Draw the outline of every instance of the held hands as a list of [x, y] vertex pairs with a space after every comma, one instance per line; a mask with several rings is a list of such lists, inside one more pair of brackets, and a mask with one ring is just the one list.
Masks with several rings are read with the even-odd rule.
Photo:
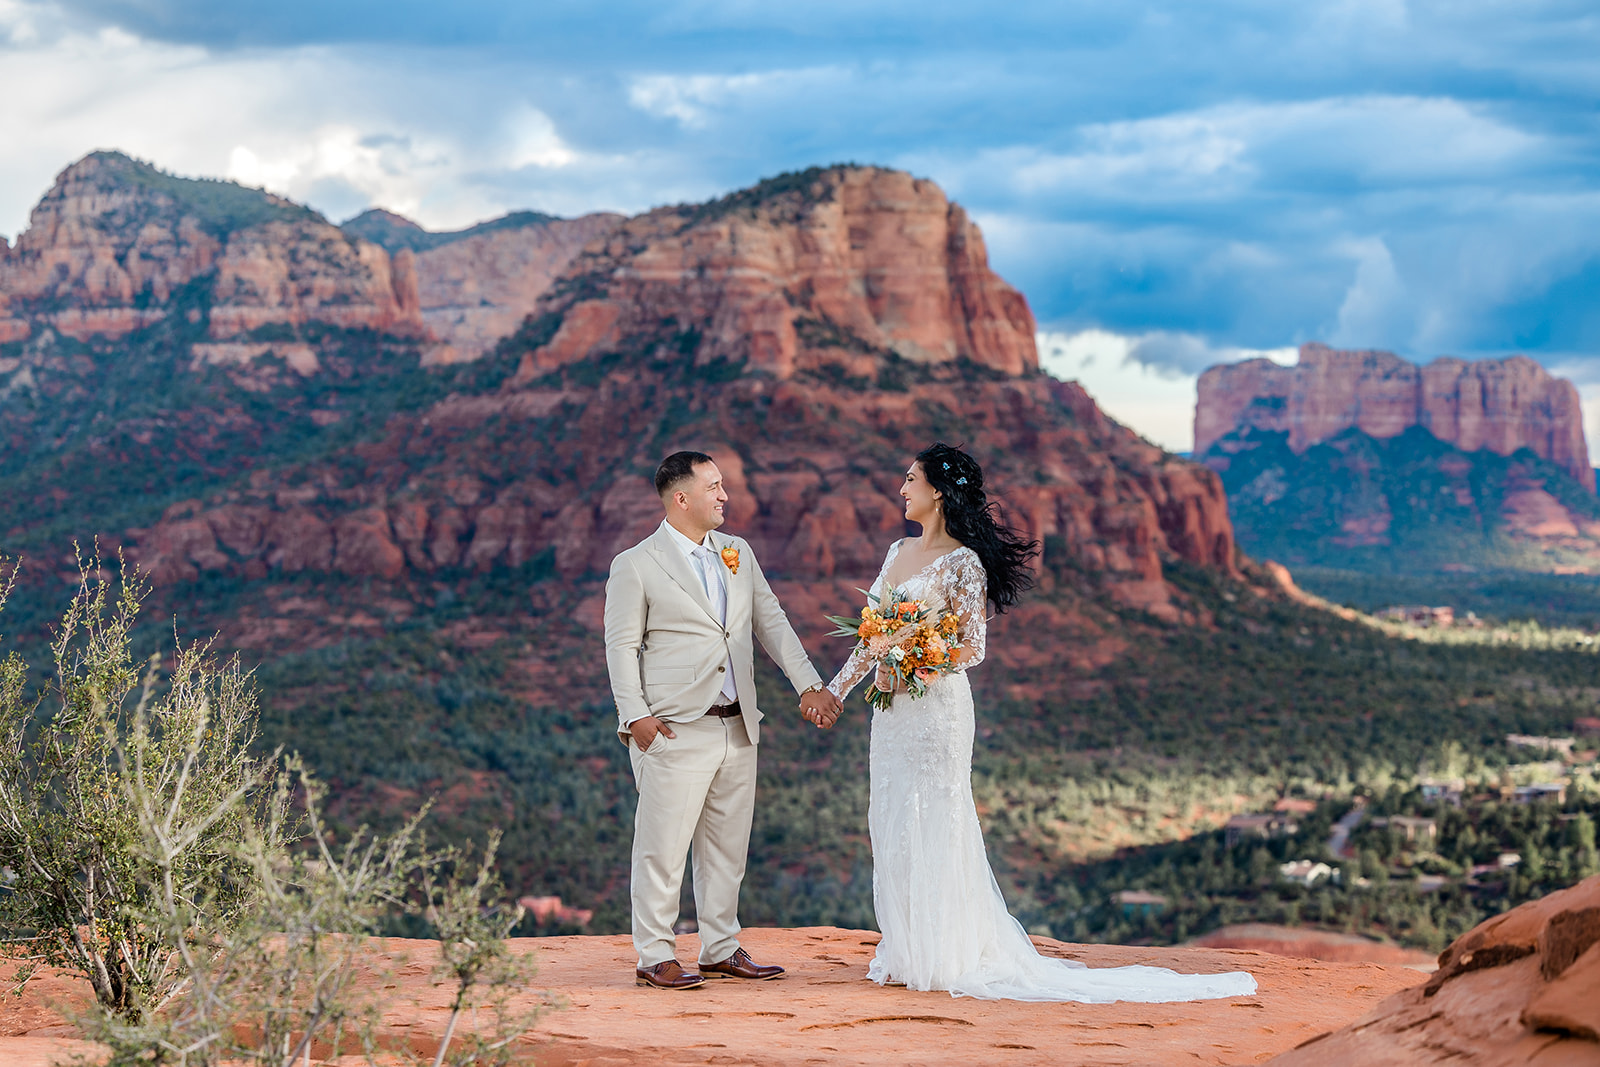
[[629, 730], [636, 746], [641, 753], [648, 749], [655, 739], [658, 733], [670, 738], [675, 738], [675, 733], [665, 722], [653, 716], [645, 716], [629, 724]]
[[832, 692], [825, 688], [804, 693], [799, 700], [803, 717], [821, 729], [831, 728], [837, 720], [843, 709], [842, 703]]

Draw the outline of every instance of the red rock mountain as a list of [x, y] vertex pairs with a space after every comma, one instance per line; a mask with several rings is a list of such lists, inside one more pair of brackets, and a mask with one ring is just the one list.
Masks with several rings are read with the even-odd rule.
[[568, 363], [614, 350], [622, 339], [648, 332], [664, 317], [693, 325], [695, 362], [731, 361], [784, 380], [793, 376], [804, 352], [834, 349], [828, 361], [850, 372], [852, 360], [841, 358], [839, 339], [848, 339], [858, 350], [855, 362], [866, 368], [884, 350], [920, 366], [965, 361], [1015, 377], [1037, 369], [1033, 319], [1022, 296], [990, 271], [982, 236], [975, 224], [932, 183], [900, 172], [869, 168], [837, 168], [814, 180], [813, 186], [754, 201], [739, 194], [703, 207], [662, 209], [631, 220], [572, 264], [573, 273], [591, 280], [586, 288], [568, 288], [544, 308], [563, 317], [559, 331], [527, 358], [518, 377], [523, 381]]
[[1470, 362], [1443, 357], [1421, 367], [1384, 351], [1339, 351], [1316, 343], [1301, 346], [1298, 365], [1286, 368], [1263, 358], [1209, 368], [1200, 376], [1195, 421], [1195, 455], [1203, 455], [1220, 438], [1242, 428], [1287, 433], [1289, 447], [1297, 453], [1353, 427], [1375, 438], [1388, 439], [1415, 425], [1468, 453], [1482, 448], [1506, 456], [1524, 448], [1564, 469], [1593, 493], [1596, 482], [1586, 446], [1578, 392], [1571, 382], [1555, 378], [1528, 357]]
[[312, 211], [276, 197], [219, 181], [184, 181], [116, 153], [94, 153], [65, 170], [31, 214], [29, 227], [0, 259], [0, 307], [8, 313], [0, 332], [11, 338], [24, 338], [42, 325], [73, 338], [119, 337], [159, 321], [174, 310], [191, 311], [179, 298], [191, 283], [203, 278], [210, 295], [209, 338], [230, 341], [264, 326], [312, 322], [413, 334], [421, 328], [414, 255], [392, 256], [371, 242], [352, 241]]
[[647, 475], [661, 455], [679, 446], [703, 447], [717, 456], [733, 492], [729, 527], [749, 536], [769, 568], [784, 579], [864, 582], [902, 526], [895, 486], [912, 453], [938, 437], [963, 442], [983, 458], [1010, 513], [1046, 544], [1046, 564], [1073, 568], [1122, 602], [1176, 619], [1162, 561], [1181, 559], [1234, 572], [1235, 552], [1219, 480], [1211, 471], [1161, 452], [1104, 417], [1080, 387], [1051, 380], [1037, 371], [1032, 318], [1023, 298], [989, 270], [978, 230], [934, 185], [894, 171], [838, 167], [772, 183], [709, 205], [653, 211], [597, 237], [558, 277], [504, 353], [517, 369], [498, 391], [453, 397], [391, 422], [383, 436], [340, 462], [354, 477], [317, 464], [212, 498], [175, 504], [157, 526], [134, 533], [128, 548], [163, 583], [218, 572], [254, 577], [320, 570], [392, 580], [449, 569], [521, 566], [548, 551], [557, 572], [572, 579], [603, 573], [614, 553], [644, 536], [660, 517]]
[[429, 346], [422, 357], [426, 365], [476, 360], [498, 341], [513, 332], [555, 280], [587, 243], [612, 231], [625, 220], [619, 214], [597, 213], [570, 220], [523, 212], [454, 233], [429, 233], [403, 217], [375, 209], [342, 226], [346, 234], [369, 235], [375, 242], [396, 253], [408, 247], [415, 251], [419, 301], [428, 336], [439, 344]]
[[[198, 285], [205, 293], [206, 338], [190, 347], [195, 363], [241, 364], [274, 350], [304, 375], [317, 364], [316, 346], [280, 335], [313, 324], [413, 338], [427, 342], [423, 362], [446, 363], [477, 358], [499, 338], [512, 332], [584, 244], [622, 222], [621, 215], [597, 214], [570, 221], [530, 215], [435, 238], [427, 248], [383, 247], [282, 198], [219, 181], [179, 179], [118, 153], [96, 152], [64, 170], [36, 208], [14, 248], [0, 249], [0, 342], [26, 339], [45, 327], [76, 339], [116, 339], [155, 324], [173, 313], [199, 314], [184, 292]], [[424, 232], [395, 215], [390, 224]]]

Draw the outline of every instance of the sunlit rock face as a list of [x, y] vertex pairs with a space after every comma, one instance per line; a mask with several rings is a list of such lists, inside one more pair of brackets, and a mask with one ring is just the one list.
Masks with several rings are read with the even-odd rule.
[[807, 363], [807, 351], [845, 347], [889, 351], [912, 363], [927, 365], [966, 361], [1014, 376], [1038, 367], [1033, 318], [1023, 297], [991, 271], [978, 227], [931, 182], [880, 168], [839, 167], [786, 176], [708, 204], [660, 209], [629, 221], [572, 263], [568, 289], [555, 288], [542, 308], [562, 316], [561, 330], [529, 355], [521, 375], [526, 380], [575, 361], [613, 350], [623, 338], [640, 336], [668, 318], [684, 328], [674, 341], [703, 364], [726, 360], [785, 379]]
[[0, 336], [26, 335], [43, 326], [73, 338], [115, 338], [154, 324], [173, 313], [208, 318], [210, 338], [228, 341], [267, 327], [297, 327], [310, 323], [404, 335], [422, 331], [415, 261], [410, 252], [394, 256], [374, 243], [350, 238], [313, 211], [273, 195], [222, 181], [180, 179], [118, 153], [97, 152], [65, 169], [31, 214], [29, 227], [11, 249], [0, 255], [0, 309], [7, 314]]
[[[514, 361], [517, 371], [496, 391], [450, 398], [415, 416], [396, 419], [384, 440], [362, 447], [359, 485], [304, 498], [270, 483], [231, 501], [185, 503], [137, 537], [131, 552], [160, 580], [192, 579], [211, 568], [256, 575], [321, 569], [388, 579], [461, 567], [522, 566], [547, 553], [556, 572], [571, 579], [603, 573], [615, 553], [645, 536], [661, 516], [647, 473], [677, 444], [712, 451], [728, 479], [730, 523], [784, 579], [869, 581], [888, 543], [905, 531], [896, 485], [914, 453], [941, 437], [967, 446], [984, 464], [1010, 519], [1044, 542], [1047, 565], [1071, 566], [1125, 604], [1178, 619], [1163, 567], [1176, 559], [1236, 573], [1235, 547], [1219, 476], [1143, 441], [1107, 418], [1080, 387], [1038, 372], [1033, 319], [1023, 298], [988, 268], [979, 229], [935, 185], [895, 171], [835, 167], [777, 180], [707, 205], [662, 209], [625, 222], [576, 220], [599, 233], [548, 285], [518, 334], [500, 341], [496, 359]], [[468, 278], [474, 237], [417, 254], [422, 300], [458, 299]], [[443, 282], [430, 258], [449, 253], [459, 281]]]
[[1452, 943], [1440, 956], [1438, 969], [1425, 984], [1389, 996], [1363, 1017], [1273, 1059], [1271, 1063], [1292, 1067], [1353, 1064], [1392, 1065], [1450, 1064], [1455, 1065], [1582, 1064], [1600, 1061], [1600, 875], [1485, 921]]
[[[1026, 299], [990, 269], [980, 228], [932, 182], [882, 167], [832, 167], [781, 176], [709, 203], [562, 220], [524, 211], [455, 233], [435, 233], [376, 209], [337, 227], [304, 206], [227, 182], [178, 178], [116, 153], [95, 153], [62, 172], [14, 248], [0, 249], [0, 358], [37, 393], [94, 406], [99, 374], [121, 359], [192, 374], [207, 402], [185, 401], [101, 448], [110, 457], [136, 456], [153, 433], [214, 469], [220, 482], [254, 469], [248, 484], [184, 495], [115, 538], [159, 585], [224, 574], [255, 582], [318, 571], [393, 583], [441, 574], [532, 566], [572, 583], [592, 579], [661, 517], [647, 475], [664, 453], [682, 445], [712, 451], [729, 478], [730, 523], [801, 597], [854, 596], [905, 527], [897, 487], [909, 459], [936, 439], [964, 445], [981, 460], [1009, 519], [1042, 542], [1045, 569], [1173, 622], [1187, 613], [1165, 574], [1179, 560], [1237, 574], [1235, 543], [1219, 476], [1149, 444], [1107, 418], [1081, 388], [1041, 374]], [[323, 428], [360, 420], [365, 403], [390, 412], [354, 442], [308, 448]], [[294, 463], [263, 465], [244, 442], [281, 440], [287, 425], [297, 426]], [[57, 355], [47, 335], [77, 338], [70, 358]]]
[[1524, 448], [1562, 468], [1592, 492], [1596, 484], [1585, 441], [1578, 392], [1571, 382], [1556, 378], [1528, 357], [1470, 362], [1445, 357], [1420, 367], [1388, 352], [1335, 350], [1319, 344], [1302, 345], [1298, 366], [1286, 367], [1261, 359], [1211, 367], [1200, 376], [1195, 421], [1195, 455], [1204, 455], [1220, 438], [1241, 429], [1287, 433], [1289, 448], [1299, 453], [1352, 427], [1376, 439], [1393, 438], [1415, 425], [1466, 452], [1484, 449], [1506, 456]]

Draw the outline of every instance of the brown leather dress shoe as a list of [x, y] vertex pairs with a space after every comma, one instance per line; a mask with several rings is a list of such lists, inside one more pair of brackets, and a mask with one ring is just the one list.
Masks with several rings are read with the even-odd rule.
[[673, 990], [682, 990], [698, 988], [706, 984], [703, 975], [689, 973], [683, 969], [676, 959], [672, 959], [647, 968], [636, 968], [636, 985]]
[[735, 951], [733, 955], [720, 963], [700, 965], [700, 973], [706, 978], [736, 978], [752, 980], [769, 980], [782, 976], [785, 972], [784, 967], [773, 965], [757, 965], [742, 948]]

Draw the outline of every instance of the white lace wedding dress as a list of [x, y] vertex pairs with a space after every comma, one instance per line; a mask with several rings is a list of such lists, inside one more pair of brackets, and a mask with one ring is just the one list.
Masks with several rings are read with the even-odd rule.
[[[882, 937], [867, 976], [874, 981], [979, 998], [1096, 1003], [1117, 1001], [1168, 1002], [1250, 995], [1257, 991], [1254, 979], [1246, 972], [1191, 976], [1156, 967], [1088, 968], [1080, 963], [1041, 956], [1007, 908], [989, 865], [970, 786], [975, 706], [964, 672], [939, 677], [920, 700], [898, 692], [889, 710], [874, 712], [871, 728], [869, 825], [874, 864], [874, 903]], [[960, 622], [958, 637], [968, 650], [967, 669], [980, 663], [985, 655], [986, 574], [975, 552], [963, 547], [937, 560], [906, 581], [901, 589], [936, 613], [955, 612]], [[841, 700], [876, 664], [859, 648], [828, 686]], [[878, 592], [901, 547], [898, 540], [889, 550], [872, 591]]]

